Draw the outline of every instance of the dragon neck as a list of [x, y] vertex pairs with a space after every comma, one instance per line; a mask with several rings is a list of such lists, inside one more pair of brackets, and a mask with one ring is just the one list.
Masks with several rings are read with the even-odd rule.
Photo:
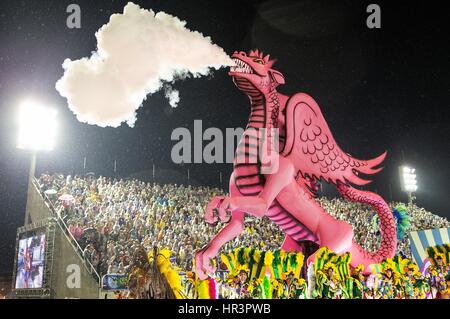
[[277, 128], [278, 126], [278, 120], [280, 104], [278, 96], [278, 92], [276, 91], [275, 86], [271, 83], [271, 88], [269, 92], [266, 97], [267, 111], [266, 111], [268, 115], [266, 127], [269, 128]]
[[[238, 179], [243, 182], [247, 176], [254, 174], [260, 175], [262, 165], [266, 166], [272, 162], [269, 157], [276, 149], [275, 147], [277, 142], [273, 139], [273, 128], [278, 128], [278, 115], [280, 108], [280, 98], [274, 86], [264, 94], [259, 90], [254, 87], [248, 82], [236, 80], [237, 84], [245, 88], [251, 104], [251, 111], [246, 130], [237, 147], [234, 163], [235, 163], [235, 173]], [[246, 186], [239, 190], [247, 194], [257, 192], [255, 187]], [[258, 156], [257, 160], [254, 156]]]
[[273, 85], [268, 92], [264, 94], [260, 91], [258, 95], [249, 95], [251, 104], [251, 112], [247, 126], [247, 134], [253, 134], [248, 130], [255, 129], [264, 129], [257, 134], [261, 133], [264, 135], [259, 135], [258, 142], [261, 147], [259, 152], [260, 160], [266, 164], [270, 154], [276, 152], [278, 144], [278, 135], [275, 129], [278, 129], [278, 118], [280, 107], [280, 103], [278, 93]]
[[278, 119], [280, 106], [280, 102], [278, 97], [278, 93], [274, 85], [271, 85], [270, 90], [265, 93], [260, 92], [256, 95], [248, 95], [250, 100], [251, 108], [251, 114], [249, 118], [248, 126], [256, 126], [250, 124], [255, 123], [254, 116], [259, 114], [264, 113], [264, 122], [257, 126], [262, 127], [269, 129], [278, 127]]

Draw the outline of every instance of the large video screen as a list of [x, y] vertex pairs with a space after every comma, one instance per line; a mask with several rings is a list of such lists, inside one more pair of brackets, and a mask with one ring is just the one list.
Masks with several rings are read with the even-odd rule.
[[45, 256], [45, 234], [38, 234], [33, 236], [27, 237], [19, 240], [18, 254], [17, 259], [17, 268], [15, 288], [17, 289], [38, 288], [42, 288]]

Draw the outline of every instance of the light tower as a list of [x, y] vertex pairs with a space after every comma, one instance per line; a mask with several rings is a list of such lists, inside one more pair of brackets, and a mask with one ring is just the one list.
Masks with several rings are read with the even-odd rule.
[[[20, 105], [19, 116], [19, 131], [17, 144], [17, 148], [27, 150], [31, 152], [31, 160], [29, 172], [28, 189], [29, 193], [31, 189], [36, 167], [36, 155], [38, 151], [52, 150], [54, 146], [56, 135], [56, 110], [42, 106], [34, 101], [26, 100]], [[29, 224], [29, 208], [27, 203], [25, 218], [25, 225]]]
[[400, 169], [401, 182], [401, 186], [403, 191], [407, 192], [408, 196], [409, 203], [412, 203], [414, 198], [413, 193], [417, 191], [418, 187], [417, 185], [417, 181], [415, 172], [416, 170], [407, 166], [401, 166]]

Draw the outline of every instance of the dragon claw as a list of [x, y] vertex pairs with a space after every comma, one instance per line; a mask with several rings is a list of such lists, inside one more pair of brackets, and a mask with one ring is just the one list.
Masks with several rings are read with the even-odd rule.
[[222, 220], [222, 222], [227, 223], [229, 223], [231, 220], [232, 214], [233, 213], [229, 210], [226, 211], [226, 215], [227, 219], [226, 220]]
[[213, 277], [217, 269], [217, 265], [216, 267], [212, 262], [212, 257], [208, 251], [208, 250], [207, 246], [196, 253], [195, 258], [195, 269], [199, 279], [204, 280], [210, 278], [208, 277]]
[[224, 223], [228, 223], [231, 219], [232, 213], [231, 201], [230, 197], [225, 197], [221, 202], [219, 205], [218, 210], [219, 219]]
[[205, 210], [205, 222], [213, 226], [217, 225], [217, 224], [219, 220], [219, 212], [218, 207], [221, 203], [224, 197], [220, 196], [216, 196], [209, 202]]
[[199, 278], [199, 279], [204, 280], [208, 278], [208, 276], [204, 270], [203, 267], [203, 259], [202, 257], [203, 251], [201, 250], [197, 252], [195, 256], [195, 270]]
[[222, 196], [216, 196], [208, 203], [205, 214], [205, 221], [209, 224], [213, 226], [217, 225], [219, 219], [223, 223], [229, 223], [231, 219], [232, 215], [232, 210], [230, 206], [230, 198]]
[[211, 277], [213, 277], [215, 272], [216, 272], [217, 268], [214, 264], [213, 266], [212, 263], [211, 259], [208, 255], [204, 254], [203, 255], [203, 268], [208, 276]]

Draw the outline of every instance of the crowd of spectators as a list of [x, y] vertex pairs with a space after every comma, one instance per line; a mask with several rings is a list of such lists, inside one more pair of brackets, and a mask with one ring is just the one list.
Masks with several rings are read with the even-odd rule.
[[[119, 273], [126, 274], [130, 269], [133, 252], [142, 246], [150, 251], [153, 246], [168, 248], [174, 252], [174, 264], [185, 270], [192, 270], [192, 262], [195, 252], [209, 242], [223, 225], [212, 226], [203, 222], [204, 208], [212, 196], [225, 194], [221, 189], [206, 187], [196, 187], [173, 184], [162, 185], [134, 180], [128, 180], [89, 176], [85, 177], [42, 174], [38, 181], [42, 192], [47, 194], [56, 211], [68, 227], [70, 232], [83, 250], [84, 257], [88, 259], [100, 275], [108, 273]], [[367, 206], [334, 198], [319, 197], [317, 200], [324, 209], [336, 218], [349, 222], [354, 228], [356, 241], [368, 250], [375, 250], [380, 240], [378, 232], [370, 225], [375, 212]], [[259, 219], [247, 217], [244, 233], [223, 247], [223, 252], [239, 247], [253, 247], [261, 249], [278, 249], [285, 237], [277, 226], [266, 218]], [[412, 218], [410, 230], [449, 227], [450, 223], [446, 220], [412, 204], [407, 204], [408, 211]], [[411, 258], [408, 236], [399, 242], [398, 252], [406, 257]], [[73, 196], [73, 200], [58, 200], [60, 196], [67, 194]]]

